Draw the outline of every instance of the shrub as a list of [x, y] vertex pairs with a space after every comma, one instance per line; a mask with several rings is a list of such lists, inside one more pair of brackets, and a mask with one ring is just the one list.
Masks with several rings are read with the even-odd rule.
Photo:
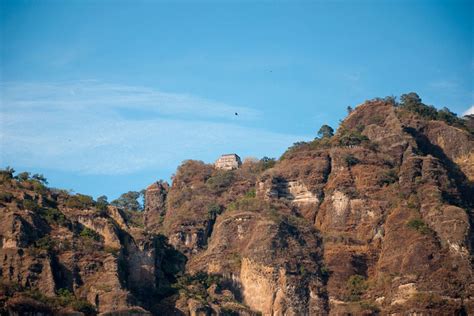
[[377, 315], [380, 311], [380, 309], [377, 305], [372, 302], [368, 301], [362, 301], [361, 300], [360, 305], [364, 310], [366, 310], [370, 311]]
[[76, 311], [81, 312], [88, 316], [89, 315], [96, 315], [97, 312], [95, 306], [84, 300], [76, 299], [70, 303], [70, 306]]
[[351, 130], [343, 129], [337, 138], [337, 143], [341, 146], [354, 146], [359, 145], [369, 140], [367, 136], [361, 134], [361, 131], [358, 130], [356, 131]]
[[56, 245], [56, 242], [48, 235], [45, 236], [35, 241], [35, 247], [39, 249], [45, 250], [49, 252], [53, 251]]
[[393, 169], [391, 169], [387, 171], [379, 178], [378, 183], [380, 186], [389, 185], [398, 181], [398, 177], [397, 172]]
[[236, 201], [229, 204], [227, 208], [228, 210], [233, 211], [231, 210], [250, 211], [255, 212], [269, 210], [269, 206], [267, 202], [261, 200], [256, 198], [242, 197]]
[[350, 154], [349, 154], [345, 156], [344, 159], [346, 163], [349, 167], [357, 164], [361, 161], [360, 160], [354, 156]]
[[80, 233], [79, 236], [85, 238], [97, 241], [99, 241], [101, 240], [101, 236], [93, 230], [86, 227], [84, 227]]
[[415, 230], [424, 235], [424, 234], [428, 234], [431, 231], [429, 227], [420, 219], [413, 219], [409, 221], [408, 221], [406, 225], [410, 228]]
[[323, 278], [325, 278], [329, 277], [330, 273], [330, 271], [328, 267], [324, 265], [320, 267], [320, 272]]
[[41, 194], [45, 194], [47, 192], [47, 188], [43, 183], [36, 180], [28, 180], [28, 181], [32, 186], [34, 191]]
[[45, 185], [49, 183], [48, 182], [46, 178], [41, 174], [35, 174], [32, 176], [32, 180], [33, 179]]
[[40, 214], [48, 223], [49, 224], [57, 224], [62, 226], [66, 225], [68, 221], [63, 213], [58, 210], [59, 209], [51, 208], [42, 208]]
[[256, 190], [254, 189], [253, 189], [249, 190], [249, 191], [245, 193], [245, 197], [250, 198], [255, 198], [256, 196]]
[[364, 277], [360, 275], [353, 275], [348, 278], [347, 285], [346, 284], [348, 299], [352, 301], [356, 301], [360, 300], [360, 296], [364, 294], [368, 287], [367, 283]]
[[223, 191], [229, 187], [233, 181], [234, 177], [234, 173], [231, 171], [219, 171], [216, 175], [212, 176], [208, 179], [207, 178], [206, 184], [209, 189], [217, 193], [219, 193]]
[[173, 287], [178, 290], [187, 297], [197, 299], [206, 305], [209, 295], [207, 289], [215, 283], [218, 287], [222, 280], [222, 277], [218, 275], [212, 274], [208, 274], [204, 272], [199, 272], [193, 275], [185, 274], [179, 278]]
[[29, 180], [30, 177], [30, 173], [28, 172], [22, 172], [20, 173], [16, 176], [17, 177], [15, 178], [21, 182], [23, 182]]
[[0, 200], [1, 202], [10, 203], [13, 199], [14, 195], [9, 192], [0, 192]]
[[447, 107], [443, 107], [442, 109], [438, 111], [437, 115], [437, 119], [446, 122], [447, 124], [463, 128], [466, 128], [464, 120], [458, 117], [455, 113], [450, 111]]
[[64, 288], [60, 288], [57, 292], [57, 293], [59, 300], [60, 305], [65, 306], [69, 305], [75, 298], [73, 294], [69, 290]]
[[38, 205], [37, 202], [29, 199], [25, 199], [20, 203], [22, 203], [22, 207], [27, 210], [36, 211], [40, 210]]
[[16, 171], [12, 168], [8, 166], [4, 169], [0, 169], [0, 178], [1, 182], [2, 182], [13, 179], [13, 175], [15, 172]]
[[87, 195], [77, 194], [76, 195], [70, 196], [68, 198], [66, 202], [66, 207], [70, 208], [79, 209], [85, 209], [94, 206], [94, 201], [92, 197]]
[[218, 215], [222, 213], [222, 210], [220, 205], [213, 203], [209, 205], [208, 206], [207, 211], [208, 209], [208, 214], [209, 218], [213, 219], [214, 218]]
[[264, 171], [273, 167], [276, 163], [276, 162], [275, 158], [270, 158], [266, 156], [259, 160], [258, 164], [258, 168], [260, 171]]

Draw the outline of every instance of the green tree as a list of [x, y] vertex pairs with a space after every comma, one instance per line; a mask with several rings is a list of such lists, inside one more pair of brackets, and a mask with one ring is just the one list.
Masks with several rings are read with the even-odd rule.
[[442, 109], [438, 111], [437, 118], [440, 120], [442, 120], [451, 125], [457, 123], [459, 122], [460, 120], [462, 125], [462, 122], [457, 116], [455, 113], [450, 111], [447, 107], [443, 107]]
[[23, 172], [19, 173], [16, 177], [20, 182], [29, 180], [30, 177], [30, 173], [28, 172]]
[[13, 179], [13, 175], [15, 172], [16, 171], [12, 168], [8, 166], [4, 169], [0, 169], [0, 181], [5, 181]]
[[259, 164], [260, 168], [262, 171], [273, 167], [276, 163], [276, 162], [275, 158], [270, 158], [266, 156], [261, 159], [260, 158]]
[[32, 177], [32, 179], [36, 180], [43, 184], [48, 184], [48, 183], [47, 179], [42, 175], [44, 174], [34, 174]]
[[110, 204], [123, 209], [135, 211], [141, 211], [143, 210], [143, 206], [139, 201], [140, 198], [143, 198], [144, 192], [144, 191], [139, 192], [135, 191], [130, 191], [123, 194], [117, 199], [112, 201]]
[[108, 200], [107, 196], [103, 195], [97, 198], [96, 206], [98, 209], [103, 211], [107, 210], [108, 202]]
[[414, 92], [409, 92], [411, 93], [404, 94], [400, 96], [400, 102], [401, 106], [407, 107], [414, 106], [422, 104], [422, 100], [419, 96], [419, 95]]
[[321, 138], [329, 138], [333, 136], [334, 134], [334, 132], [333, 128], [328, 125], [324, 124], [325, 125], [322, 125], [318, 132], [318, 136]]

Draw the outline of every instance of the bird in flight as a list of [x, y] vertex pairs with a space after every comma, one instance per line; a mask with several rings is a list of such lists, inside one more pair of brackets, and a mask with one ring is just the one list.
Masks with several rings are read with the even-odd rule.
[[238, 116], [238, 114], [239, 113], [235, 112], [235, 116]]

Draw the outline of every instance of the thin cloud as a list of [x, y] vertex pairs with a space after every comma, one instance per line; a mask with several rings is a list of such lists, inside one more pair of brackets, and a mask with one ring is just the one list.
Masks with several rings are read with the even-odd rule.
[[449, 80], [438, 80], [430, 83], [430, 87], [438, 89], [445, 89], [449, 90], [456, 89], [459, 87], [459, 83], [457, 81]]
[[474, 105], [473, 105], [463, 113], [463, 116], [468, 115], [474, 115]]
[[[92, 81], [83, 81], [74, 83], [11, 83], [1, 85], [0, 159], [1, 165], [11, 164], [34, 168], [46, 168], [90, 174], [123, 174], [148, 169], [164, 169], [173, 167], [182, 160], [190, 158], [208, 160], [223, 152], [233, 151], [247, 155], [263, 156], [282, 152], [288, 145], [306, 137], [281, 134], [249, 126], [257, 126], [261, 113], [251, 108], [234, 106], [184, 94], [165, 93], [150, 88], [108, 84]], [[145, 117], [133, 115], [137, 112], [146, 113]], [[236, 119], [234, 112], [240, 112]]]

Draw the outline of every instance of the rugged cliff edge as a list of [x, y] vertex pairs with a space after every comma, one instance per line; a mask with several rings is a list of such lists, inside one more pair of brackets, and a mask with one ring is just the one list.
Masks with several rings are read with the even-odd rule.
[[132, 212], [94, 201], [86, 196], [48, 188], [37, 179], [16, 180], [8, 171], [1, 172], [0, 217], [1, 312], [20, 315], [29, 312], [47, 314], [160, 315], [325, 315], [430, 314], [459, 315], [474, 314], [474, 289], [472, 263], [474, 240], [474, 138], [472, 133], [446, 121], [429, 119], [415, 111], [397, 106], [386, 100], [374, 100], [358, 106], [341, 124], [334, 136], [294, 145], [277, 162], [246, 160], [238, 170], [216, 170], [214, 166], [197, 161], [186, 161], [178, 169], [171, 185], [160, 181], [146, 188], [144, 212]]

